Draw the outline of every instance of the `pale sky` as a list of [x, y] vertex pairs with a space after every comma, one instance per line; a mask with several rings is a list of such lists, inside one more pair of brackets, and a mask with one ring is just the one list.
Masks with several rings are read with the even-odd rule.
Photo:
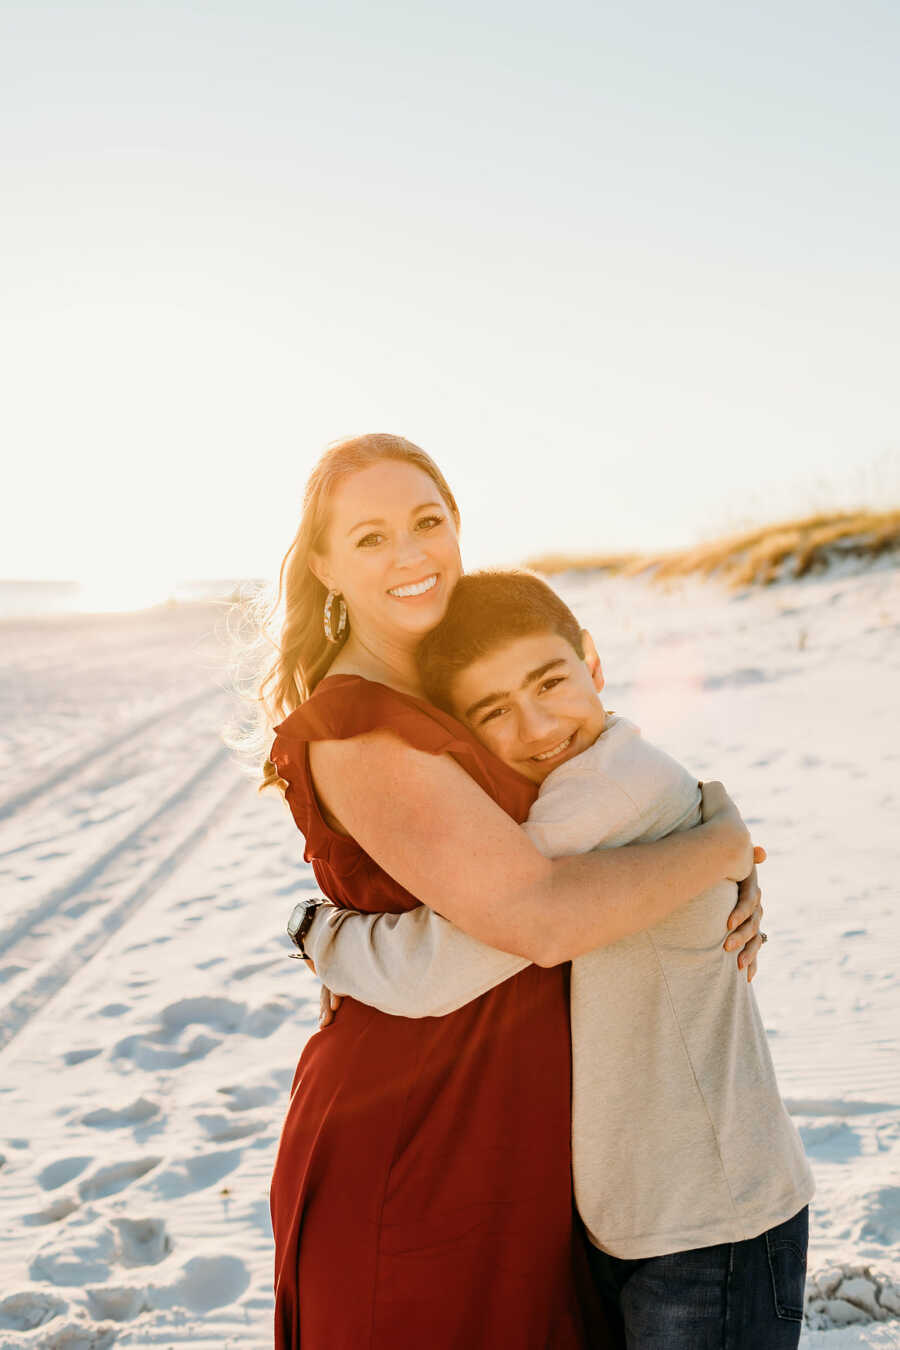
[[811, 506], [900, 499], [898, 394], [900, 9], [890, 0], [778, 0], [736, 7], [711, 0], [632, 0], [626, 5], [458, 0], [451, 6], [370, 2], [64, 3], [6, 3], [0, 52], [2, 438], [6, 489], [0, 499], [0, 577], [92, 578], [112, 568], [123, 581], [271, 574], [293, 534], [306, 473], [325, 443], [361, 431], [398, 431], [435, 455], [461, 500], [466, 563], [513, 562], [540, 551], [668, 547]]

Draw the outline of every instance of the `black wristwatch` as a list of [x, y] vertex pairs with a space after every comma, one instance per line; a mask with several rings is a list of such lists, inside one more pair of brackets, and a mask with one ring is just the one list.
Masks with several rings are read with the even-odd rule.
[[309, 959], [304, 947], [304, 940], [309, 931], [319, 906], [325, 903], [321, 897], [315, 897], [296, 904], [290, 915], [287, 925], [287, 931], [288, 935], [297, 948], [297, 952], [291, 954], [294, 958], [305, 960]]

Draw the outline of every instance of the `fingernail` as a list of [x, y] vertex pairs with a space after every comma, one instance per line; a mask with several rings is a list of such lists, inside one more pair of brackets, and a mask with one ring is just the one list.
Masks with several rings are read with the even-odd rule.
[[725, 945], [725, 950], [733, 950], [737, 946], [737, 942], [735, 938], [730, 938], [726, 940]]

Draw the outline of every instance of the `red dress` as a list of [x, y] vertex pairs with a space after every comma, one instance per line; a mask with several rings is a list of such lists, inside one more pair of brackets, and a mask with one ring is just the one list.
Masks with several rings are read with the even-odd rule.
[[[570, 1169], [570, 1046], [567, 967], [530, 967], [451, 1015], [418, 1019], [390, 1016], [347, 997], [331, 1026], [310, 1036], [296, 1070], [272, 1179], [271, 1208], [275, 1242], [276, 1350], [439, 1350], [583, 1350], [587, 1343], [576, 1281], [579, 1235], [574, 1232]], [[271, 758], [289, 785], [287, 798], [320, 887], [335, 903], [358, 910], [403, 912], [419, 903], [350, 838], [332, 831], [320, 815], [309, 774], [307, 743], [388, 728], [419, 750], [451, 754], [487, 793], [521, 823], [537, 790], [483, 747], [453, 718], [423, 701], [356, 676], [334, 675], [322, 680], [311, 698], [277, 727]]]

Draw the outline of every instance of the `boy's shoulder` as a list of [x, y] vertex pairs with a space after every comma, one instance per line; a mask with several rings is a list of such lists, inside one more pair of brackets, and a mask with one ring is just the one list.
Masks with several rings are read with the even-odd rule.
[[659, 794], [676, 790], [681, 794], [698, 791], [697, 778], [658, 746], [647, 740], [638, 725], [620, 714], [608, 711], [605, 729], [592, 746], [554, 770], [542, 784], [541, 796], [568, 781], [603, 778], [620, 786], [641, 806]]
[[607, 711], [605, 729], [589, 747], [554, 770], [544, 782], [544, 786], [554, 781], [558, 782], [588, 774], [598, 774], [611, 775], [618, 763], [635, 754], [641, 755], [647, 745], [638, 726], [620, 714]]

